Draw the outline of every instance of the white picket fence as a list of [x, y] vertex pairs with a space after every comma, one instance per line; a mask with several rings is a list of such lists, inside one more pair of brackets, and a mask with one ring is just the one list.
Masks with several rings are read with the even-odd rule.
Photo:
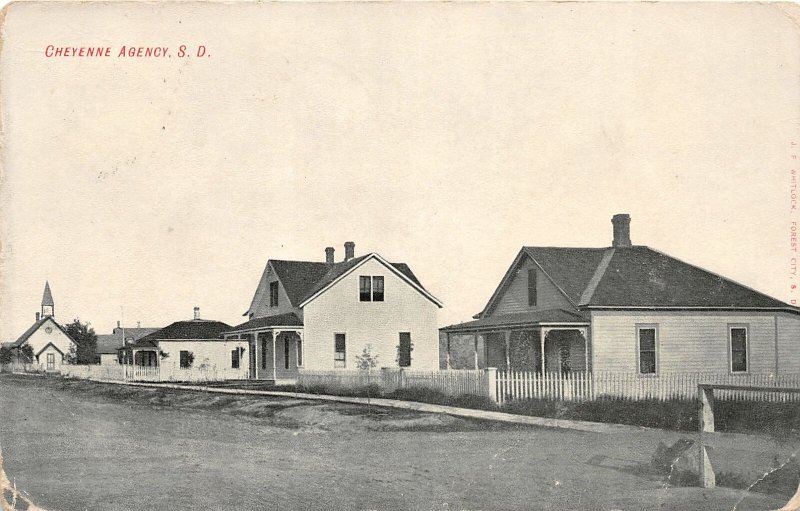
[[424, 388], [438, 391], [448, 395], [456, 396], [465, 394], [486, 395], [489, 382], [487, 371], [483, 370], [450, 370], [422, 371], [393, 368], [385, 368], [378, 370], [310, 370], [300, 369], [296, 385], [305, 387], [320, 386], [340, 390], [356, 389], [371, 386], [378, 386], [382, 392], [387, 393], [400, 389], [411, 388]]
[[[761, 387], [800, 388], [800, 374], [772, 375], [762, 374], [677, 373], [654, 375], [642, 375], [635, 373], [599, 372], [590, 373], [550, 374], [510, 371], [498, 371], [496, 379], [496, 394], [498, 403], [522, 399], [544, 399], [574, 401], [584, 401], [607, 397], [625, 398], [634, 400], [651, 399], [661, 400], [680, 399], [691, 399], [697, 397], [699, 383], [741, 385]], [[738, 391], [717, 391], [718, 399], [728, 399], [768, 401], [800, 401], [800, 395], [769, 392], [736, 390]]]
[[[790, 374], [777, 376], [757, 374], [678, 373], [653, 376], [634, 373], [602, 372], [587, 373], [575, 372], [567, 374], [508, 371], [498, 371], [494, 369], [422, 371], [388, 368], [378, 370], [300, 370], [297, 385], [308, 387], [321, 386], [342, 391], [377, 386], [383, 394], [406, 388], [425, 388], [453, 396], [468, 394], [488, 397], [500, 404], [515, 400], [536, 399], [567, 401], [586, 401], [609, 397], [637, 400], [648, 399], [663, 400], [697, 398], [698, 384], [706, 383], [788, 388], [800, 388], [800, 374]], [[715, 394], [721, 399], [743, 399], [763, 401], [800, 401], [800, 394], [786, 394], [758, 391], [719, 391]]]
[[112, 365], [68, 365], [61, 366], [61, 374], [68, 377], [84, 379], [153, 382], [209, 382], [244, 379], [248, 377], [248, 368], [233, 369], [231, 368], [201, 367], [179, 368], [168, 365], [162, 366]]

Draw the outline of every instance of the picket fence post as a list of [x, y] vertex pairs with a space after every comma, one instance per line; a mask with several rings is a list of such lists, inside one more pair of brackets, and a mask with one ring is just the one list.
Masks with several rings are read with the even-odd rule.
[[485, 374], [485, 379], [487, 387], [485, 395], [489, 397], [492, 401], [496, 403], [498, 402], [497, 385], [497, 368], [492, 367], [484, 368]]

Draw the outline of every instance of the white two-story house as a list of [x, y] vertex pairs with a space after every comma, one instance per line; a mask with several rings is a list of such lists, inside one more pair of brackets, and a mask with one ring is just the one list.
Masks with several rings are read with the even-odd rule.
[[224, 334], [226, 338], [248, 340], [250, 377], [269, 380], [290, 380], [296, 377], [300, 368], [319, 370], [356, 369], [356, 359], [368, 345], [372, 355], [377, 356], [377, 367], [403, 367], [414, 369], [434, 370], [438, 368], [438, 348], [437, 315], [441, 302], [425, 289], [408, 266], [403, 263], [391, 263], [376, 253], [355, 257], [355, 243], [346, 242], [344, 260], [335, 262], [333, 247], [326, 248], [326, 262], [268, 260], [246, 315], [248, 320]]

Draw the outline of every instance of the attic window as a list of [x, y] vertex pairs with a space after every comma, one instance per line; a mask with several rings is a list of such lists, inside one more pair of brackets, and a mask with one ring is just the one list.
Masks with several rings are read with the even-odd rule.
[[529, 269], [528, 272], [528, 298], [529, 306], [533, 307], [537, 305], [537, 273], [536, 269]]
[[279, 285], [277, 281], [275, 281], [270, 283], [270, 307], [277, 307], [279, 303]]
[[384, 276], [360, 276], [359, 283], [359, 295], [360, 301], [365, 302], [373, 301], [378, 302], [384, 301]]

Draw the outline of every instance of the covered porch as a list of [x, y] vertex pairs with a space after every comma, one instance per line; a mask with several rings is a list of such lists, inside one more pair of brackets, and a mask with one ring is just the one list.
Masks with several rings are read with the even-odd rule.
[[253, 319], [234, 328], [223, 335], [227, 339], [247, 340], [248, 348], [249, 378], [284, 383], [293, 383], [296, 379], [300, 369], [303, 365], [303, 328], [302, 321], [293, 313]]
[[478, 369], [492, 367], [506, 371], [518, 371], [565, 374], [591, 371], [590, 321], [578, 313], [559, 309], [553, 310], [494, 316], [442, 328], [443, 366], [448, 369]]
[[134, 345], [136, 344], [123, 347], [117, 349], [119, 363], [126, 365], [133, 365], [141, 367], [158, 367], [160, 358], [159, 353], [159, 349], [157, 346], [145, 345]]

